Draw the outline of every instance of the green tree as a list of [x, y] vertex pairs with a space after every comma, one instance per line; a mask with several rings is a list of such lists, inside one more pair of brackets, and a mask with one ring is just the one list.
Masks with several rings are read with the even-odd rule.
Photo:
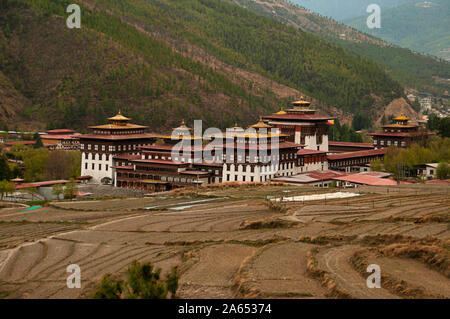
[[15, 185], [7, 180], [3, 180], [1, 181], [0, 182], [0, 188], [1, 200], [3, 200], [4, 196], [8, 194], [13, 193], [15, 190]]
[[439, 163], [437, 168], [436, 171], [437, 178], [441, 179], [442, 180], [446, 179], [450, 177], [450, 167], [448, 163], [443, 161]]
[[371, 160], [370, 166], [373, 172], [374, 171], [382, 171], [383, 169], [383, 165], [382, 161], [378, 158], [376, 159], [372, 161]]
[[56, 196], [59, 200], [62, 194], [64, 194], [64, 189], [62, 185], [63, 184], [55, 184], [54, 186], [53, 184], [52, 190], [52, 194]]
[[11, 170], [5, 156], [0, 156], [0, 180], [8, 180], [12, 178], [11, 174], [12, 176]]
[[72, 177], [69, 182], [65, 184], [64, 193], [64, 198], [67, 199], [71, 199], [75, 197], [77, 192], [78, 192], [78, 187], [76, 182]]
[[175, 298], [178, 287], [178, 283], [179, 277], [177, 268], [173, 267], [170, 273], [167, 274], [165, 279], [161, 279], [161, 269], [155, 269], [151, 263], [140, 263], [134, 260], [127, 270], [127, 281], [112, 279], [110, 273], [104, 276], [100, 285], [93, 295], [93, 298], [98, 299], [119, 299], [123, 298], [138, 299], [158, 299]]

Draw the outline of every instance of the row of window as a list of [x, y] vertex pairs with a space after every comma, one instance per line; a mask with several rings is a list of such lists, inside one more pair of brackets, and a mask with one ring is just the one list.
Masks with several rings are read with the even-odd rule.
[[[98, 160], [102, 161], [103, 159], [103, 155], [105, 155], [105, 160], [108, 161], [109, 161], [109, 156], [111, 155], [107, 154], [97, 154], [98, 156]], [[96, 156], [97, 157], [95, 153], [91, 153], [91, 158], [92, 160], [96, 160]], [[85, 153], [85, 159], [88, 160], [89, 160], [89, 153]]]
[[[385, 146], [384, 145], [388, 146], [392, 145], [398, 146], [399, 144], [399, 142], [398, 141], [394, 141], [393, 145], [392, 142], [391, 140], [387, 140], [385, 144], [385, 141], [383, 140], [381, 140], [379, 141], [381, 146]], [[405, 141], [401, 141], [400, 145], [403, 147], [407, 146]], [[377, 143], [377, 140], [374, 140], [374, 145], [378, 144]]]
[[[289, 162], [291, 163], [283, 163], [279, 165], [267, 165], [261, 166], [261, 172], [268, 172], [277, 171], [278, 169], [282, 170], [289, 169], [293, 169], [294, 167], [294, 162]], [[238, 166], [242, 167], [242, 172], [246, 172], [249, 171], [254, 174], [255, 169], [255, 165], [240, 165]], [[234, 170], [237, 171], [236, 166], [233, 165], [235, 164], [227, 164], [227, 170], [231, 172], [232, 165], [234, 166]]]
[[[102, 171], [102, 164], [98, 164], [98, 171]], [[105, 164], [105, 171], [109, 171], [109, 165], [107, 164]], [[93, 163], [91, 165], [91, 169], [94, 170], [95, 170], [95, 165], [97, 164]], [[85, 170], [88, 170], [88, 163], [85, 163]]]
[[[119, 145], [118, 144], [117, 149], [115, 145], [109, 145], [108, 147], [108, 151], [112, 152], [119, 151], [135, 150], [140, 146], [144, 146], [149, 144], [126, 144], [124, 145]], [[88, 144], [87, 145], [86, 149], [88, 150], [92, 150], [99, 151], [101, 148], [101, 152], [106, 150], [106, 145], [102, 145], [94, 144], [96, 145]], [[81, 144], [80, 146], [81, 150], [84, 150], [86, 145], [85, 144]]]

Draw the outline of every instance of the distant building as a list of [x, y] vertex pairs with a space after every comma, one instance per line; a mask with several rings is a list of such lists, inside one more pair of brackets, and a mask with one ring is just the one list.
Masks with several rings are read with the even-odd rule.
[[328, 188], [331, 184], [335, 183], [334, 179], [342, 176], [346, 176], [347, 174], [343, 172], [330, 170], [325, 170], [323, 171], [313, 171], [301, 173], [297, 174], [293, 176], [275, 178], [274, 181], [285, 182], [285, 183], [303, 185], [307, 185], [311, 186]]
[[292, 103], [293, 107], [284, 111], [283, 110], [271, 115], [263, 116], [263, 120], [270, 125], [279, 129], [281, 133], [287, 135], [287, 141], [304, 145], [306, 149], [328, 152], [328, 142], [329, 124], [336, 118], [327, 116], [323, 116], [316, 114], [316, 110], [311, 108], [311, 103], [301, 98], [300, 100]]
[[26, 141], [14, 140], [16, 141], [12, 141], [6, 142], [4, 144], [4, 150], [6, 151], [10, 151], [14, 145], [22, 145], [25, 147], [33, 147], [36, 143], [36, 141]]
[[139, 154], [139, 147], [153, 144], [160, 135], [145, 133], [146, 128], [148, 127], [129, 123], [130, 119], [122, 115], [120, 111], [117, 115], [108, 119], [110, 122], [109, 124], [94, 126], [90, 127], [92, 133], [79, 136], [80, 144], [80, 148], [82, 153], [81, 176], [92, 176], [92, 181], [99, 183], [105, 176], [113, 181], [114, 175], [112, 167], [113, 165], [113, 157], [117, 155], [126, 154]]
[[418, 176], [422, 176], [428, 179], [431, 179], [436, 178], [436, 173], [439, 163], [426, 163], [428, 164], [417, 165], [416, 167]]
[[40, 136], [43, 145], [49, 149], [55, 150], [59, 149], [64, 150], [78, 150], [80, 146], [79, 138], [81, 134], [80, 133], [76, 133], [72, 130], [66, 129], [58, 129], [54, 130], [46, 131], [46, 134]]
[[345, 142], [329, 141], [329, 150], [328, 154], [332, 154], [348, 152], [353, 152], [365, 150], [371, 150], [375, 148], [374, 144], [367, 143]]
[[387, 150], [385, 147], [380, 149], [376, 149], [344, 153], [336, 154], [332, 154], [327, 156], [328, 160], [328, 167], [333, 170], [342, 170], [346, 172], [359, 172], [368, 170], [368, 165], [374, 160], [378, 159], [383, 160], [385, 154]]
[[377, 148], [384, 148], [393, 145], [404, 148], [408, 147], [414, 143], [426, 143], [428, 136], [432, 135], [433, 133], [424, 130], [418, 125], [413, 124], [409, 124], [409, 118], [404, 116], [400, 116], [393, 119], [394, 123], [389, 125], [383, 125], [383, 132], [367, 134], [373, 137], [373, 145]]

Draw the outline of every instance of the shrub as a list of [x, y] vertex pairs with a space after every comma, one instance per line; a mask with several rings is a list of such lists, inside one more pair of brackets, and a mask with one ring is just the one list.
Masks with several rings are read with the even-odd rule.
[[165, 279], [161, 279], [161, 269], [155, 269], [151, 263], [140, 263], [134, 260], [127, 271], [128, 278], [127, 281], [116, 279], [112, 279], [110, 274], [105, 275], [102, 280], [100, 285], [92, 297], [96, 299], [120, 299], [124, 298], [135, 299], [166, 299], [170, 295], [171, 298], [175, 298], [178, 287], [178, 283], [179, 277], [177, 268], [173, 267], [170, 273], [167, 274]]

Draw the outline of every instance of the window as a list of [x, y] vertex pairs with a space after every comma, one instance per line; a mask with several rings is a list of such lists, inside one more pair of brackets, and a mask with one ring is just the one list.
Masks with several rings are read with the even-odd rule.
[[99, 170], [100, 172], [102, 168], [102, 164], [99, 164]]
[[89, 153], [85, 153], [85, 159], [88, 160]]
[[88, 163], [85, 163], [85, 168], [87, 171], [88, 167]]
[[94, 148], [97, 152], [98, 150], [98, 145], [95, 145]]
[[105, 147], [106, 149], [105, 145], [102, 145], [102, 151], [105, 151]]
[[99, 154], [99, 160], [102, 161], [102, 154]]
[[88, 150], [91, 150], [91, 144], [88, 144]]
[[84, 149], [84, 144], [81, 144], [80, 147], [82, 149]]
[[92, 170], [95, 170], [95, 165], [96, 164], [92, 163]]
[[92, 160], [95, 160], [95, 153], [92, 153], [92, 157], [91, 155]]
[[108, 163], [107, 165], [106, 163], [106, 171], [108, 171], [109, 167]]

